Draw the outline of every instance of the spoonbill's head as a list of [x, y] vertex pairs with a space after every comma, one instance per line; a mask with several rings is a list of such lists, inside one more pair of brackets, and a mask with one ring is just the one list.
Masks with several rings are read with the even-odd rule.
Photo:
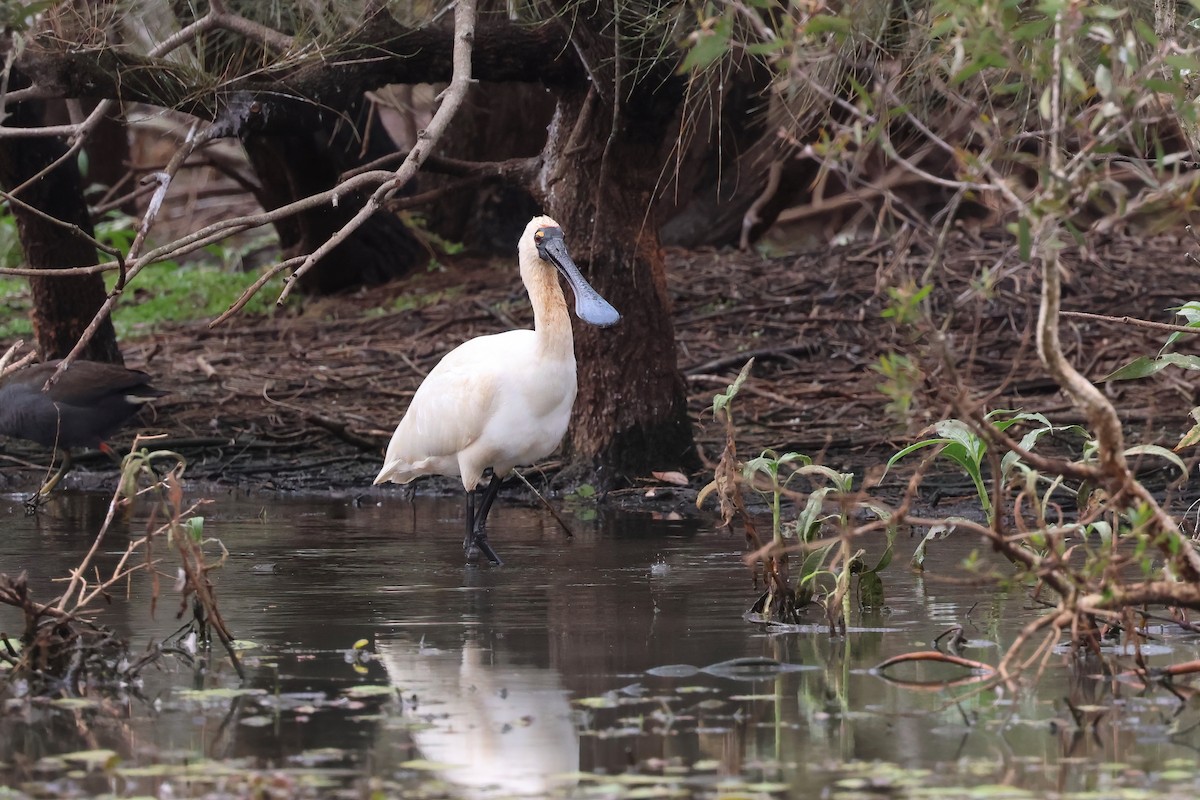
[[583, 321], [596, 326], [608, 327], [620, 322], [621, 316], [585, 279], [568, 252], [561, 227], [547, 215], [533, 218], [527, 226], [519, 244], [519, 251], [523, 275], [534, 264], [554, 267], [570, 284], [575, 300], [575, 313]]

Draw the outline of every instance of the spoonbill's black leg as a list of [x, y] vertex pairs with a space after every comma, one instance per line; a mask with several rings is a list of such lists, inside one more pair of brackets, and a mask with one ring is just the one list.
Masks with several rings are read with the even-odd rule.
[[485, 527], [487, 517], [498, 493], [502, 480], [500, 476], [493, 473], [490, 482], [484, 492], [477, 512], [476, 512], [473, 492], [468, 492], [466, 521], [467, 527], [464, 547], [469, 561], [481, 550], [492, 564], [499, 565], [503, 563], [488, 542]]

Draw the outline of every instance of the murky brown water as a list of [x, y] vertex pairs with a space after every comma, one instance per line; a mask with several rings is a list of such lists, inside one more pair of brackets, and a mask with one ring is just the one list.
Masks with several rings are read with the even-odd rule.
[[[460, 502], [425, 498], [357, 507], [347, 501], [223, 496], [205, 509], [207, 535], [219, 537], [232, 554], [217, 578], [220, 606], [236, 637], [256, 645], [244, 653], [250, 678], [243, 686], [226, 664], [198, 677], [182, 666], [149, 672], [142, 700], [77, 707], [11, 703], [0, 718], [0, 784], [41, 796], [368, 796], [795, 797], [963, 796], [1195, 797], [1200, 789], [1194, 766], [1200, 741], [1200, 705], [1095, 680], [1071, 680], [1071, 655], [1055, 653], [1040, 683], [1020, 696], [898, 687], [870, 670], [885, 657], [922, 648], [953, 623], [966, 623], [971, 657], [994, 664], [1021, 625], [1034, 617], [1024, 591], [1001, 594], [940, 582], [976, 544], [962, 538], [932, 548], [927, 578], [904, 568], [913, 543], [902, 543], [886, 579], [888, 610], [856, 622], [848, 637], [830, 637], [814, 613], [811, 628], [775, 635], [741, 621], [754, 593], [740, 556], [742, 540], [698, 521], [667, 521], [614, 513], [574, 523], [577, 536], [567, 541], [548, 513], [501, 504], [492, 517], [492, 541], [507, 564], [501, 569], [463, 565]], [[80, 560], [103, 516], [107, 497], [61, 497], [38, 519], [25, 518], [17, 497], [0, 498], [0, 571], [28, 571], [41, 589]], [[177, 628], [175, 600], [165, 599], [151, 618], [140, 581], [130, 601], [115, 597], [102, 621], [132, 634], [135, 651]], [[1196, 658], [1197, 639], [1171, 633], [1159, 659]], [[1070, 722], [1066, 697], [1099, 720], [1081, 732]], [[733, 669], [722, 661], [774, 658], [783, 668]], [[347, 654], [358, 639], [370, 640], [365, 664]], [[0, 630], [17, 631], [15, 615], [2, 609]], [[928, 666], [904, 676], [934, 678], [942, 673]], [[105, 546], [114, 555], [125, 546], [119, 535]]]

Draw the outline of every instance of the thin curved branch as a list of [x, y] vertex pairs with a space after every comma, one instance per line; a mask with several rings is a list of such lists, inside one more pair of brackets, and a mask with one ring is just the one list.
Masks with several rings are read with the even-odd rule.
[[1088, 312], [1066, 311], [1059, 311], [1059, 317], [1068, 317], [1140, 327], [1167, 332], [1177, 332], [1193, 334], [1200, 334], [1200, 328], [1152, 321], [1126, 316], [1119, 317]]
[[441, 137], [463, 102], [471, 82], [471, 58], [475, 24], [475, 0], [458, 0], [455, 6], [455, 27], [453, 49], [453, 76], [448, 87], [442, 92], [442, 102], [426, 129], [418, 134], [418, 139], [404, 162], [390, 179], [381, 184], [355, 216], [307, 258], [303, 264], [288, 278], [276, 302], [282, 305], [299, 279], [360, 226], [396, 191], [408, 183], [417, 172]]

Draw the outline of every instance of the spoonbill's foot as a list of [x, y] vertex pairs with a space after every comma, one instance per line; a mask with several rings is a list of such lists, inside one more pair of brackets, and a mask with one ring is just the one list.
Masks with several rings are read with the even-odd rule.
[[477, 557], [481, 551], [494, 566], [501, 566], [503, 563], [491, 546], [484, 531], [477, 531], [474, 535], [470, 544], [466, 549], [467, 556], [469, 561]]

